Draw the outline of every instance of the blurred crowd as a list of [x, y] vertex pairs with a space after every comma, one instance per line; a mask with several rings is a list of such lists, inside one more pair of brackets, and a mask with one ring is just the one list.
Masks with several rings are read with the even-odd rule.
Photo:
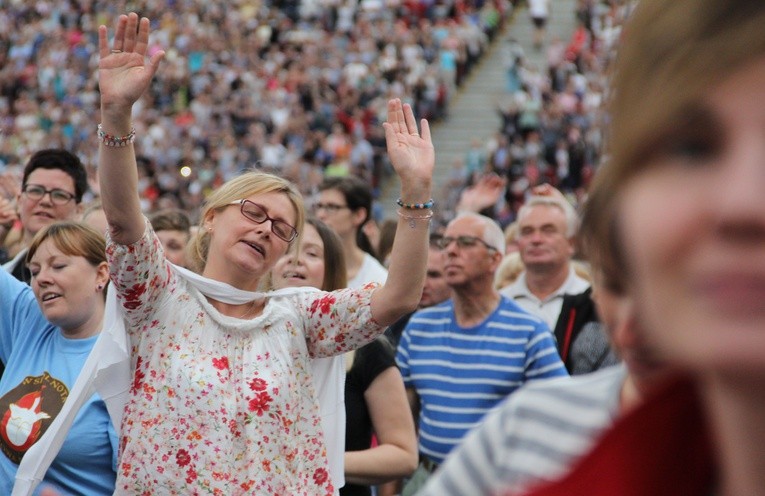
[[325, 176], [359, 175], [377, 189], [387, 170], [381, 122], [388, 98], [401, 97], [412, 104], [417, 115], [436, 121], [448, 115], [449, 100], [497, 33], [513, 6], [507, 1], [296, 0], [252, 1], [167, 0], [126, 2], [42, 0], [37, 2], [10, 1], [0, 12], [0, 171], [19, 177], [22, 165], [35, 150], [60, 147], [76, 153], [88, 168], [92, 191], [87, 195], [97, 195], [95, 130], [99, 119], [97, 76], [97, 26], [111, 22], [120, 11], [135, 11], [153, 20], [150, 54], [163, 48], [168, 53], [149, 93], [135, 106], [134, 115], [142, 202], [147, 212], [176, 206], [194, 214], [206, 192], [250, 167], [277, 172], [299, 184], [304, 194], [314, 193]]
[[446, 222], [452, 217], [463, 189], [475, 185], [480, 177], [488, 173], [494, 173], [507, 182], [503, 194], [482, 212], [495, 218], [504, 226], [515, 220], [518, 210], [535, 186], [548, 183], [560, 189], [576, 205], [582, 200], [590, 180], [602, 157], [603, 130], [607, 121], [604, 105], [607, 95], [608, 68], [612, 65], [616, 45], [621, 35], [623, 25], [636, 2], [621, 0], [578, 0], [575, 13], [577, 27], [569, 39], [562, 39], [552, 33], [547, 34], [543, 43], [531, 49], [544, 52], [545, 65], [541, 67], [530, 61], [521, 44], [511, 36], [503, 43], [506, 84], [504, 96], [495, 109], [500, 116], [500, 127], [493, 136], [475, 138], [464, 156], [455, 161], [449, 174], [443, 194], [447, 208], [442, 213]]

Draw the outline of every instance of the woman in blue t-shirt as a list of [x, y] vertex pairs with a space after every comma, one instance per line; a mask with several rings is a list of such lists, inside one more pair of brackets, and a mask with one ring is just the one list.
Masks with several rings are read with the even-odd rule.
[[[31, 287], [0, 270], [0, 358], [6, 367], [0, 382], [0, 494], [11, 494], [19, 463], [29, 448], [37, 442], [60, 412], [102, 328], [105, 303], [105, 290], [109, 277], [105, 256], [105, 239], [96, 230], [78, 222], [59, 222], [51, 225], [38, 233], [29, 247], [27, 264], [31, 272]], [[42, 486], [57, 489], [66, 494], [113, 494], [116, 474], [117, 437], [103, 401], [95, 394], [83, 406], [57, 456], [47, 471]]]

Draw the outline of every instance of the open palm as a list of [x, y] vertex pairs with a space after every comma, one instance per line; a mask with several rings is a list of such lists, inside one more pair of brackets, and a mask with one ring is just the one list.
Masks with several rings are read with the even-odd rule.
[[388, 120], [384, 124], [388, 155], [395, 170], [403, 185], [410, 181], [418, 182], [423, 181], [429, 184], [432, 177], [435, 160], [435, 154], [428, 123], [425, 119], [421, 119], [421, 131], [418, 132], [417, 125], [411, 106], [407, 104], [402, 104], [399, 99], [393, 99], [388, 102]]
[[99, 27], [99, 85], [101, 93], [102, 106], [113, 106], [128, 107], [138, 100], [143, 93], [148, 87], [164, 55], [163, 51], [156, 52], [147, 63], [146, 58], [150, 28], [150, 24], [148, 18], [138, 18], [137, 13], [119, 16], [114, 38], [110, 49], [107, 37], [107, 29], [104, 25]]

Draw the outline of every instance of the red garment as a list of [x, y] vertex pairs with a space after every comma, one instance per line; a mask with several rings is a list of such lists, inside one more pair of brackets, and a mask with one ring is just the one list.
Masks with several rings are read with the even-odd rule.
[[568, 496], [573, 495], [606, 496], [709, 496], [714, 488], [715, 474], [711, 443], [698, 394], [692, 382], [686, 378], [674, 378], [653, 394], [641, 405], [620, 419], [603, 437], [590, 454], [581, 459], [567, 476], [560, 481], [542, 486], [525, 494], [529, 496]]

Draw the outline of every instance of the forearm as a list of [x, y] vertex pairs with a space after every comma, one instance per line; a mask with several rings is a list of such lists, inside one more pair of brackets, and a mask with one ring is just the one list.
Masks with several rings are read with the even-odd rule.
[[[145, 226], [137, 190], [138, 178], [135, 151], [132, 142], [120, 147], [106, 145], [99, 139], [98, 169], [102, 204], [109, 226], [111, 236], [115, 242], [125, 245], [132, 244], [142, 236]], [[108, 110], [102, 108], [102, 130], [110, 135], [117, 136], [126, 136], [132, 131], [130, 109]]]
[[[401, 207], [393, 247], [391, 251], [387, 278], [385, 284], [373, 294], [372, 307], [372, 314], [376, 321], [383, 325], [390, 325], [403, 315], [416, 309], [420, 299], [424, 283], [427, 259], [430, 218], [433, 209], [406, 209]], [[407, 203], [424, 203], [431, 198], [430, 184], [423, 184], [416, 187], [402, 188], [401, 198]]]
[[132, 244], [142, 236], [145, 226], [141, 210], [137, 189], [138, 180], [135, 153], [133, 143], [131, 114], [133, 105], [148, 88], [164, 54], [162, 50], [155, 52], [146, 62], [150, 27], [149, 18], [140, 18], [134, 13], [119, 15], [112, 43], [108, 41], [106, 26], [102, 25], [98, 28], [99, 51], [99, 86], [101, 98], [101, 128], [98, 160], [100, 189], [102, 202], [112, 238], [116, 243], [124, 245]]
[[417, 461], [417, 453], [397, 446], [388, 444], [374, 447], [366, 450], [346, 452], [344, 457], [345, 469], [345, 478], [348, 483], [369, 485], [381, 483], [409, 476], [416, 469]]

